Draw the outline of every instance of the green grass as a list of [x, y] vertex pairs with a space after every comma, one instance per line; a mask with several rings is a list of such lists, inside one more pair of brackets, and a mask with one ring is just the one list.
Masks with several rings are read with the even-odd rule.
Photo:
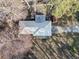
[[79, 1], [75, 0], [51, 0], [48, 2], [55, 6], [55, 9], [51, 10], [53, 11], [52, 14], [53, 15], [58, 16], [56, 17], [61, 17], [63, 14], [72, 15], [77, 11], [79, 11]]

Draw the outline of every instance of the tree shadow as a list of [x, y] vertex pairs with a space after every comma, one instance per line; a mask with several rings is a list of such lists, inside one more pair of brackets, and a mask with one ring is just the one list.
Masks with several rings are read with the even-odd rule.
[[[65, 59], [75, 59], [75, 58], [79, 58], [79, 57], [75, 56], [78, 55], [78, 50], [79, 49], [77, 45], [79, 45], [75, 42], [78, 41], [78, 37], [75, 36], [78, 36], [79, 34], [74, 34], [74, 33], [64, 33], [64, 35], [61, 34], [55, 34], [47, 40], [44, 39], [44, 40], [41, 40], [39, 39], [38, 40], [36, 39], [36, 44], [34, 44], [39, 46], [38, 48], [44, 53], [45, 56], [47, 56], [47, 59], [50, 59], [53, 58], [53, 59], [63, 59], [64, 57]], [[68, 40], [72, 40], [73, 42], [71, 43], [71, 41]], [[40, 41], [42, 44], [40, 44]], [[72, 44], [70, 45], [70, 43]], [[62, 42], [61, 39], [62, 39]], [[53, 43], [51, 44], [51, 43]], [[75, 50], [77, 50], [75, 51]], [[77, 54], [75, 55], [75, 54]], [[69, 42], [68, 42], [69, 41]], [[53, 45], [52, 45], [53, 44]], [[37, 51], [38, 52], [38, 51]]]
[[44, 15], [42, 12], [36, 11], [36, 13], [32, 7], [29, 11], [28, 9], [28, 13], [29, 13], [25, 20], [28, 21], [35, 21], [35, 15]]
[[36, 59], [38, 58], [34, 55], [35, 54], [30, 51], [28, 52], [25, 54], [23, 55], [26, 56], [22, 58], [24, 59]]
[[79, 11], [76, 11], [75, 16], [76, 14], [75, 18], [77, 19], [78, 22], [79, 20]]
[[26, 52], [24, 54], [14, 55], [10, 58], [12, 59], [37, 59], [37, 57], [30, 51]]

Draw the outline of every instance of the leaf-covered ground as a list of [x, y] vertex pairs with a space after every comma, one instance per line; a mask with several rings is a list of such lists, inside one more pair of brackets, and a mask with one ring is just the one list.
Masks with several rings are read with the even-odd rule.
[[[57, 34], [53, 34], [51, 38], [50, 36], [49, 39], [41, 39], [34, 37], [31, 35], [18, 35], [19, 29], [18, 22], [21, 20], [26, 20], [27, 17], [29, 13], [27, 9], [27, 5], [25, 1], [23, 0], [0, 0], [0, 59], [79, 59], [79, 33], [65, 33]], [[42, 0], [39, 1], [41, 2], [37, 3], [38, 5], [40, 7], [37, 7], [38, 11], [43, 12], [41, 13], [46, 14], [46, 12], [49, 14], [53, 15], [58, 19], [58, 23], [57, 21], [56, 25], [65, 26], [69, 26], [73, 24], [78, 24], [79, 16], [79, 5], [78, 0], [49, 0], [48, 4], [49, 3], [51, 3], [53, 7], [53, 8], [52, 10], [51, 6], [43, 5], [41, 8], [39, 5], [42, 4]], [[55, 25], [54, 23], [53, 25]]]

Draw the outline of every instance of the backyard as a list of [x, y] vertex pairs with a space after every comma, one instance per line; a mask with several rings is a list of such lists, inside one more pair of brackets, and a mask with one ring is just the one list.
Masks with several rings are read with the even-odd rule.
[[[34, 18], [36, 14], [39, 14], [46, 15], [46, 20], [51, 21], [52, 21], [52, 27], [55, 26], [68, 27], [73, 26], [73, 27], [77, 25], [79, 26], [79, 0], [1, 0], [0, 3], [0, 59], [79, 59], [79, 31], [77, 32], [68, 32], [64, 33], [66, 32], [56, 33], [52, 33], [52, 36], [44, 38], [35, 37], [32, 35], [23, 35], [18, 34], [19, 32], [19, 21], [30, 21], [28, 20], [32, 21], [36, 19]], [[54, 30], [54, 28], [51, 29]], [[61, 29], [58, 30], [61, 31]]]

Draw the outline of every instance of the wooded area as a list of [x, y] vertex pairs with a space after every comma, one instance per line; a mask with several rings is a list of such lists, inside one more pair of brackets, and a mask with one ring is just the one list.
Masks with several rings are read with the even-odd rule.
[[78, 25], [79, 21], [79, 0], [0, 0], [0, 59], [79, 59], [79, 33], [76, 32], [76, 33], [71, 32], [67, 33], [56, 33], [52, 34], [52, 36], [45, 39], [41, 39], [37, 37], [35, 37], [31, 35], [21, 35], [17, 34], [19, 33], [19, 21], [35, 20], [33, 19], [35, 19], [35, 15], [37, 14], [41, 14], [46, 15], [46, 20], [48, 20], [52, 21], [52, 27], [53, 25], [58, 26], [63, 26], [61, 27], [69, 26]]

